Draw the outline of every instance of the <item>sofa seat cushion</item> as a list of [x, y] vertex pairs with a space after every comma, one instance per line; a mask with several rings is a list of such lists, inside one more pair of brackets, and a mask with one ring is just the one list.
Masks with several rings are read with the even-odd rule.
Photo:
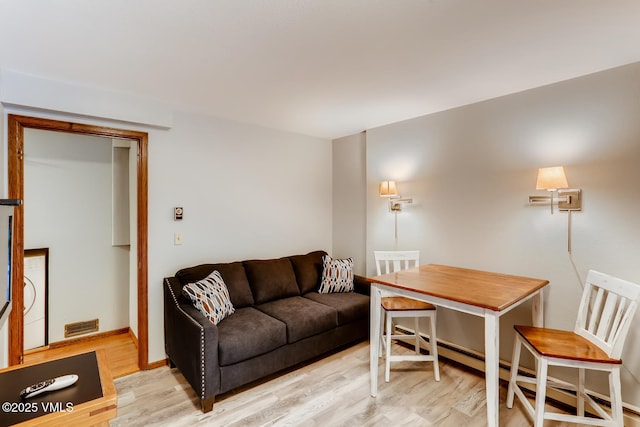
[[328, 293], [322, 294], [315, 292], [311, 292], [304, 295], [304, 297], [316, 302], [329, 306], [337, 310], [338, 318], [338, 324], [341, 325], [347, 324], [360, 319], [369, 317], [370, 303], [370, 298], [366, 295], [354, 292], [338, 293]]
[[269, 302], [256, 306], [257, 309], [285, 323], [287, 330], [287, 343], [293, 343], [305, 338], [313, 336], [332, 329], [337, 326], [337, 312], [335, 308], [322, 304], [300, 296], [296, 296]]
[[269, 352], [277, 348], [287, 344], [287, 329], [285, 324], [279, 320], [251, 307], [237, 309], [234, 314], [224, 319], [217, 325], [219, 341], [218, 354], [220, 366], [226, 366], [252, 358]]
[[279, 258], [279, 259], [243, 261], [245, 272], [253, 294], [255, 304], [260, 304], [283, 298], [300, 295], [294, 271], [291, 263], [288, 258]]

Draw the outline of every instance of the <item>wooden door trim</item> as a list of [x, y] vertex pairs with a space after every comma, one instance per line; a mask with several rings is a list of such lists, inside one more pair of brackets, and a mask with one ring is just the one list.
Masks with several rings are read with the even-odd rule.
[[[138, 282], [137, 286], [138, 320], [138, 364], [141, 369], [148, 369], [148, 264], [147, 260], [148, 242], [148, 156], [148, 134], [144, 132], [126, 130], [54, 120], [8, 114], [8, 197], [23, 200], [24, 196], [24, 129], [29, 128], [106, 137], [127, 139], [136, 142], [138, 150], [137, 163], [137, 270]], [[14, 217], [15, 241], [12, 258], [14, 262], [12, 272], [12, 280], [14, 284], [22, 283], [24, 272], [23, 256], [24, 248], [24, 206], [17, 206]], [[9, 318], [9, 366], [21, 363], [24, 350], [24, 321], [21, 311], [14, 309]], [[23, 307], [24, 303], [23, 287], [13, 286], [12, 295], [13, 307]]]

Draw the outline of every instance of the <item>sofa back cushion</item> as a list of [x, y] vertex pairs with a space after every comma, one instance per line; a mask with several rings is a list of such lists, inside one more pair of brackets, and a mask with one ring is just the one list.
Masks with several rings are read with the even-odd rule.
[[243, 261], [244, 267], [249, 284], [252, 291], [255, 304], [260, 304], [271, 301], [292, 296], [300, 295], [294, 271], [291, 263], [288, 258], [279, 258], [279, 259]]
[[254, 300], [242, 262], [231, 262], [233, 263], [204, 264], [180, 270], [175, 275], [183, 286], [189, 283], [194, 283], [205, 278], [215, 270], [219, 271], [227, 287], [231, 302], [235, 308], [240, 308], [254, 305]]
[[297, 255], [289, 257], [290, 260], [293, 267], [300, 293], [303, 295], [310, 292], [317, 291], [321, 280], [323, 265], [322, 257], [327, 253], [323, 251], [316, 251], [303, 255]]

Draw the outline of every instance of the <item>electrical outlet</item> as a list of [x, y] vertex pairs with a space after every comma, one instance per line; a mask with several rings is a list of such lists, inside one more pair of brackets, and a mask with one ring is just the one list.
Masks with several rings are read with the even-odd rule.
[[174, 245], [182, 245], [183, 243], [183, 234], [180, 232], [175, 232], [174, 235]]

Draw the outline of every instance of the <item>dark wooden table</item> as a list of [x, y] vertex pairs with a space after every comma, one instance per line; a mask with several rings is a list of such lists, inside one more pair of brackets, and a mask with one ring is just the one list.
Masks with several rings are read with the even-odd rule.
[[[117, 406], [117, 396], [104, 349], [66, 357], [59, 359], [27, 365], [20, 365], [0, 370], [0, 427], [15, 425], [24, 427], [29, 426], [91, 426], [107, 422], [116, 416]], [[69, 374], [76, 374], [80, 377], [75, 384], [67, 388], [42, 394], [22, 401], [19, 396], [20, 391], [30, 385], [49, 378], [53, 378]]]

